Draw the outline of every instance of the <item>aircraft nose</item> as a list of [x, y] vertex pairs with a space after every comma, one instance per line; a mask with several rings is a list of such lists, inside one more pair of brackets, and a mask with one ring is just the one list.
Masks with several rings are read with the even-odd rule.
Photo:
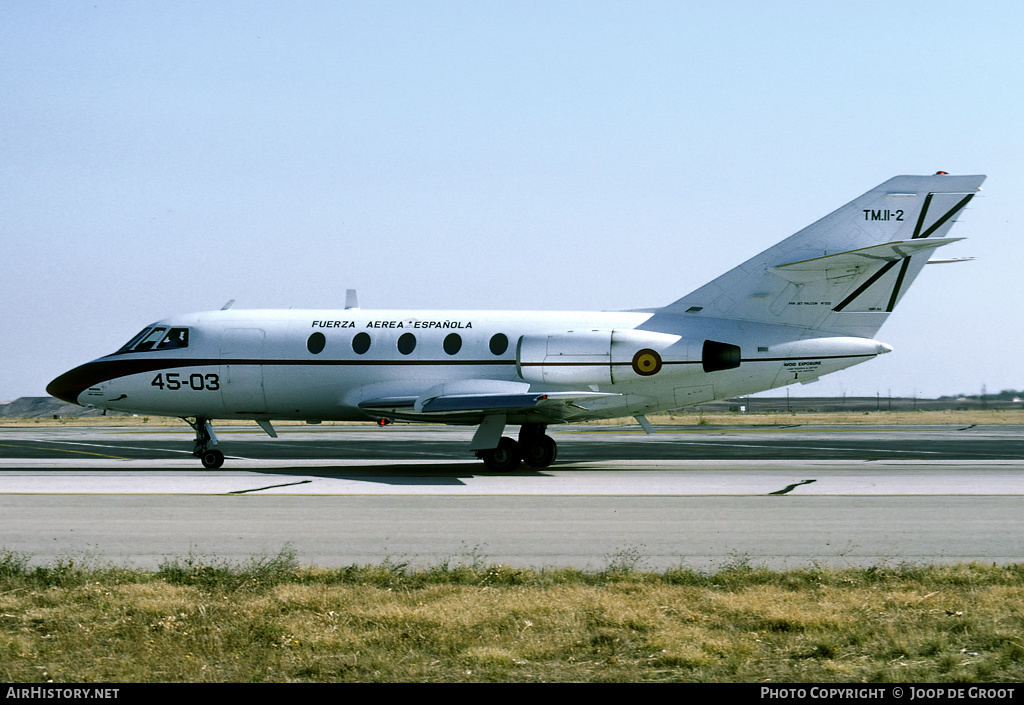
[[879, 342], [877, 344], [877, 350], [878, 354], [884, 354], [893, 351], [893, 346], [883, 343]]
[[100, 370], [100, 366], [93, 362], [82, 365], [62, 374], [50, 382], [46, 388], [47, 393], [63, 401], [75, 404], [80, 404], [78, 399], [83, 391], [103, 380], [104, 376]]
[[78, 404], [77, 400], [80, 393], [86, 388], [80, 384], [78, 376], [73, 374], [76, 370], [72, 370], [59, 376], [50, 382], [46, 388], [46, 392], [52, 396], [63, 401], [71, 403]]

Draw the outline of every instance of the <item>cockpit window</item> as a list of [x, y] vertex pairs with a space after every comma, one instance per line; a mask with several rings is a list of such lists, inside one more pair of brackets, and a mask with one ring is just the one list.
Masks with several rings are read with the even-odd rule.
[[145, 329], [133, 338], [117, 352], [119, 353], [138, 352], [184, 348], [188, 346], [189, 328], [181, 328], [153, 327]]
[[131, 339], [124, 345], [115, 352], [119, 353], [123, 353], [128, 351], [151, 330], [149, 328], [145, 328], [139, 333]]
[[188, 346], [188, 328], [172, 328], [164, 339], [157, 345], [157, 349], [166, 349], [183, 348]]
[[161, 327], [157, 327], [150, 330], [150, 332], [138, 343], [132, 348], [132, 352], [140, 352], [150, 350], [163, 338], [167, 330], [166, 328]]

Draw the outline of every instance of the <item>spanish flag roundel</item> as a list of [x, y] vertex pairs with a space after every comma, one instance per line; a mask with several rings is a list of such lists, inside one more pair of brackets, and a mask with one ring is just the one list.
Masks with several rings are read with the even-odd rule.
[[662, 367], [662, 360], [660, 356], [656, 351], [649, 349], [642, 349], [635, 354], [632, 360], [632, 368], [638, 375], [645, 376], [650, 376], [659, 372]]

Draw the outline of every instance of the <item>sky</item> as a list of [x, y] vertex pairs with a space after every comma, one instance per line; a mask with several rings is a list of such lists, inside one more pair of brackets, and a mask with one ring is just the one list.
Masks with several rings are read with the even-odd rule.
[[975, 262], [927, 267], [877, 336], [895, 352], [791, 391], [793, 395], [920, 396], [1024, 389], [1024, 198], [1024, 4], [1014, 0], [985, 2], [600, 2], [521, 1], [259, 2], [0, 0], [0, 400], [44, 395], [47, 382], [72, 367], [113, 351], [147, 324], [172, 314], [214, 309], [235, 298], [235, 308], [341, 308], [348, 288], [356, 288], [362, 308], [605, 310], [666, 305], [896, 174], [988, 174], [988, 179], [950, 235], [969, 239], [942, 249], [942, 257], [978, 257]]

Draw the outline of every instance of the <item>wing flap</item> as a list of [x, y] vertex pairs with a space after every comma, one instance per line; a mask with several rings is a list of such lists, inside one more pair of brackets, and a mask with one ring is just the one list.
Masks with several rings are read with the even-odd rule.
[[612, 393], [571, 391], [567, 392], [533, 392], [509, 394], [504, 393], [486, 394], [488, 393], [442, 395], [418, 399], [415, 405], [416, 411], [424, 413], [481, 412], [504, 413], [508, 414], [542, 410], [556, 412], [558, 407], [572, 406], [577, 407], [589, 400], [621, 395]]

